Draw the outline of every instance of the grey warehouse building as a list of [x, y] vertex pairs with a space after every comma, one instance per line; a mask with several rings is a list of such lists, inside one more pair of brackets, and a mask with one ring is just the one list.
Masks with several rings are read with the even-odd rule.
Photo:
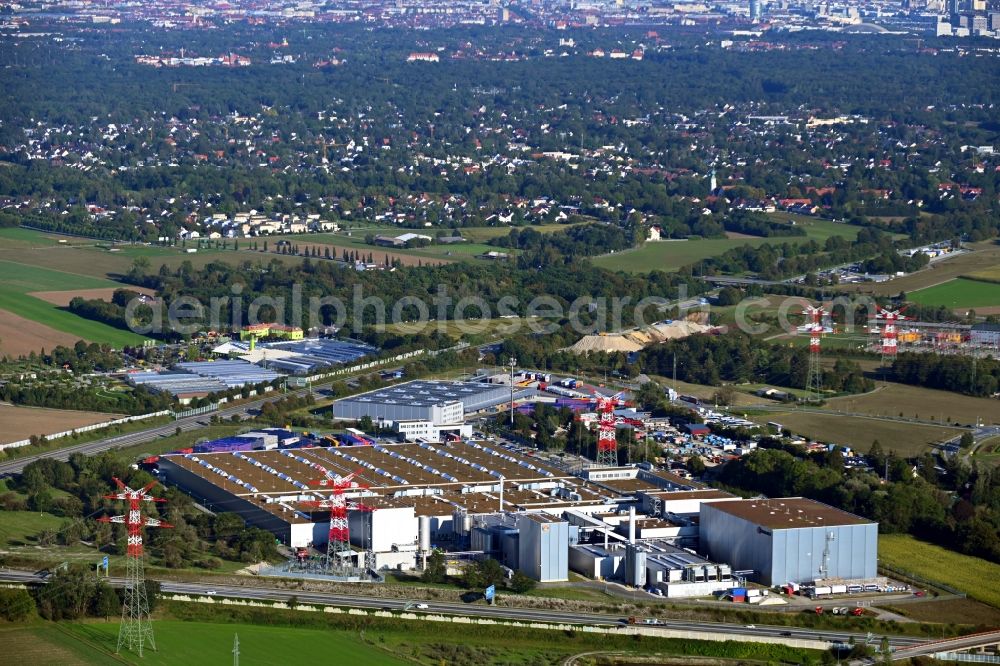
[[812, 500], [801, 498], [734, 501], [702, 504], [700, 516], [700, 547], [714, 561], [730, 563], [734, 571], [753, 571], [751, 579], [767, 585], [780, 585], [788, 582], [805, 583], [821, 579], [857, 580], [874, 578], [876, 574], [878, 524]]
[[542, 513], [519, 514], [517, 523], [518, 537], [518, 568], [527, 575], [541, 582], [568, 581], [568, 560], [569, 526], [567, 521]]
[[[462, 412], [469, 413], [506, 403], [510, 400], [510, 387], [482, 383], [415, 380], [338, 400], [333, 405], [333, 418], [359, 419], [367, 415], [373, 419], [396, 422], [403, 421], [429, 421], [437, 423], [451, 423], [455, 422], [441, 413], [442, 408], [460, 402]], [[525, 397], [535, 392], [515, 392], [515, 397]]]

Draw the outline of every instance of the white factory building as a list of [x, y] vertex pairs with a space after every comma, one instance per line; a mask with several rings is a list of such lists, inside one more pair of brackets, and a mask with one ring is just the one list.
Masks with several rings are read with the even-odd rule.
[[[335, 401], [333, 405], [333, 418], [343, 420], [357, 420], [367, 416], [384, 428], [393, 428], [405, 441], [443, 442], [449, 435], [465, 438], [472, 436], [472, 426], [465, 424], [465, 416], [508, 404], [511, 398], [510, 388], [481, 382], [456, 382], [425, 380], [416, 380], [387, 387]], [[518, 389], [514, 395], [517, 400], [534, 394], [534, 389]]]

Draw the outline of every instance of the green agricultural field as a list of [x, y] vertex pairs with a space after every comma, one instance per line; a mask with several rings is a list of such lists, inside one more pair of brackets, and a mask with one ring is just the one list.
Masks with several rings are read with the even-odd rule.
[[912, 418], [969, 424], [981, 421], [986, 424], [1000, 423], [1000, 407], [996, 399], [967, 396], [951, 392], [893, 383], [880, 384], [875, 391], [865, 394], [831, 399], [825, 404], [825, 408], [842, 412], [861, 413], [883, 416]]
[[[504, 625], [470, 625], [446, 622], [387, 617], [336, 615], [322, 613], [209, 606], [201, 604], [166, 602], [162, 613], [191, 622], [208, 623], [234, 622], [236, 626], [216, 624], [231, 637], [234, 630], [239, 630], [242, 645], [244, 630], [255, 631], [245, 624], [295, 627], [299, 629], [318, 630], [346, 642], [358, 636], [367, 644], [397, 657], [431, 665], [443, 663], [460, 664], [527, 666], [534, 664], [559, 664], [569, 655], [596, 650], [614, 650], [638, 655], [651, 653], [708, 656], [726, 659], [758, 659], [764, 661], [788, 663], [813, 663], [820, 655], [817, 651], [795, 649], [784, 646], [742, 642], [709, 642], [693, 640], [644, 638], [640, 641], [631, 636], [538, 630]], [[299, 643], [285, 642], [286, 646]]]
[[44, 300], [28, 295], [36, 291], [57, 291], [81, 289], [113, 288], [123, 286], [110, 281], [33, 266], [0, 260], [0, 310], [5, 310], [56, 330], [71, 334], [90, 341], [107, 343], [117, 346], [142, 344], [142, 337], [101, 323], [81, 318]]
[[29, 654], [38, 655], [31, 663], [106, 664], [116, 662], [156, 665], [230, 663], [233, 659], [232, 651], [235, 637], [239, 636], [241, 660], [249, 664], [318, 663], [328, 661], [331, 654], [336, 656], [334, 663], [352, 663], [376, 666], [393, 666], [413, 663], [395, 656], [385, 649], [367, 644], [356, 635], [345, 631], [331, 631], [239, 624], [211, 624], [165, 620], [153, 622], [157, 650], [145, 650], [142, 659], [126, 651], [115, 657], [118, 622], [99, 622], [62, 625], [50, 624], [0, 632], [0, 636], [7, 646], [23, 645]]
[[829, 220], [783, 212], [777, 212], [768, 215], [768, 219], [775, 220], [794, 221], [796, 225], [804, 229], [808, 239], [816, 240], [821, 243], [833, 236], [840, 236], [850, 240], [856, 239], [861, 227], [836, 222]]
[[60, 270], [68, 273], [102, 279], [114, 278], [127, 272], [136, 258], [145, 257], [150, 263], [150, 272], [155, 273], [164, 264], [174, 270], [187, 260], [197, 269], [213, 261], [223, 260], [233, 263], [260, 258], [265, 264], [272, 255], [248, 251], [249, 243], [241, 240], [240, 251], [216, 249], [202, 249], [190, 254], [185, 252], [185, 248], [137, 245], [114, 245], [90, 240], [87, 244], [36, 246], [21, 248], [12, 248], [0, 243], [0, 261], [7, 261], [46, 268], [56, 267]]
[[720, 255], [731, 249], [747, 245], [758, 246], [776, 239], [756, 238], [727, 239], [676, 240], [644, 243], [640, 247], [594, 258], [592, 262], [597, 266], [611, 270], [618, 270], [634, 273], [641, 273], [655, 270], [674, 271], [682, 267], [707, 258]]
[[49, 234], [35, 230], [18, 227], [12, 228], [0, 228], [0, 244], [5, 249], [18, 249], [42, 247], [49, 247], [62, 244], [59, 240], [64, 240], [66, 245], [87, 244], [93, 242], [87, 239], [77, 238], [55, 234]]
[[[838, 349], [863, 351], [867, 343], [867, 336], [855, 334], [828, 334], [823, 336], [822, 341], [822, 349], [827, 350]], [[784, 344], [786, 343], [798, 347], [805, 347], [809, 345], [809, 337], [808, 333], [803, 332], [795, 335], [773, 339], [772, 342]]]
[[[114, 244], [89, 239], [69, 238], [67, 244], [57, 243], [60, 237], [24, 229], [0, 229], [0, 260], [45, 268], [57, 266], [62, 272], [102, 279], [115, 279], [129, 270], [134, 260], [143, 256], [150, 262], [149, 272], [156, 273], [162, 264], [175, 271], [183, 262], [188, 262], [197, 270], [213, 262], [235, 264], [246, 261], [265, 264], [274, 259], [291, 264], [300, 263], [306, 258], [298, 255], [280, 255], [275, 252], [277, 241], [287, 240], [304, 248], [330, 246], [338, 259], [345, 249], [365, 254], [371, 253], [377, 261], [389, 255], [409, 264], [472, 260], [478, 255], [491, 250], [511, 251], [488, 245], [484, 241], [509, 234], [510, 227], [477, 227], [460, 230], [470, 242], [453, 245], [434, 245], [423, 248], [403, 249], [382, 248], [365, 244], [364, 237], [368, 234], [398, 235], [410, 230], [398, 228], [363, 227], [352, 229], [349, 237], [346, 232], [287, 235], [238, 240], [238, 249], [233, 249], [233, 241], [229, 240], [227, 249], [197, 248], [196, 243], [168, 247], [149, 245]], [[564, 228], [568, 225], [538, 225], [531, 228], [547, 234]], [[265, 241], [271, 252], [262, 252]], [[252, 242], [257, 244], [257, 250], [251, 250]], [[192, 253], [185, 252], [189, 248], [198, 250]]]
[[53, 269], [0, 260], [0, 284], [4, 290], [8, 290], [24, 293], [35, 291], [48, 291], [115, 287], [122, 286], [111, 281], [88, 277]]
[[755, 247], [765, 244], [800, 243], [810, 240], [824, 241], [831, 236], [839, 235], [851, 240], [857, 236], [859, 228], [826, 220], [797, 216], [784, 215], [788, 218], [795, 218], [797, 225], [806, 230], [806, 236], [761, 237], [739, 238], [678, 240], [674, 241], [647, 242], [637, 248], [594, 258], [593, 262], [600, 267], [628, 272], [637, 273], [659, 270], [672, 271], [707, 258], [720, 255], [731, 249], [748, 245]]
[[17, 661], [27, 664], [62, 664], [68, 666], [102, 666], [109, 663], [115, 663], [112, 656], [89, 645], [70, 633], [66, 628], [56, 624], [38, 624], [30, 626], [0, 626], [0, 642], [6, 654], [17, 655]]
[[914, 538], [908, 535], [891, 534], [879, 536], [879, 560], [887, 566], [916, 575], [928, 580], [942, 583], [966, 593], [970, 597], [1000, 609], [1000, 587], [987, 582], [1000, 580], [1000, 565], [979, 558], [961, 554]]
[[1000, 307], [1000, 284], [964, 278], [957, 278], [941, 284], [907, 294], [908, 300], [928, 306], [944, 306], [950, 308], [973, 308]]
[[932, 426], [866, 417], [860, 417], [823, 413], [816, 411], [797, 410], [793, 411], [768, 411], [750, 416], [751, 420], [761, 423], [776, 421], [798, 434], [819, 441], [851, 446], [863, 452], [867, 451], [877, 438], [885, 451], [892, 451], [905, 456], [918, 456], [933, 444], [961, 434], [961, 430], [956, 428]]

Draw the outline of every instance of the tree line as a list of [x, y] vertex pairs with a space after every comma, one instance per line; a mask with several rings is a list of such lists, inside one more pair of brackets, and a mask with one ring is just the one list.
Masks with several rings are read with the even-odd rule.
[[[45, 545], [75, 546], [85, 541], [110, 555], [125, 555], [128, 537], [123, 526], [95, 521], [98, 516], [120, 514], [121, 505], [104, 497], [115, 490], [115, 476], [134, 489], [155, 480], [147, 471], [132, 468], [125, 460], [109, 452], [90, 457], [77, 453], [71, 454], [68, 463], [44, 458], [28, 464], [10, 491], [0, 494], [0, 504], [6, 511], [27, 510], [52, 513], [65, 519], [58, 530], [40, 532], [36, 538]], [[241, 517], [216, 506], [218, 513], [210, 515], [198, 509], [192, 498], [173, 487], [156, 493], [168, 500], [166, 504], [147, 507], [147, 511], [173, 525], [173, 529], [149, 530], [145, 542], [148, 555], [155, 564], [169, 568], [191, 568], [216, 569], [226, 560], [251, 563], [277, 558], [274, 535], [266, 531], [247, 526]]]
[[[716, 479], [720, 484], [743, 493], [762, 493], [770, 497], [805, 496], [879, 522], [879, 530], [884, 533], [909, 533], [951, 549], [1000, 563], [1000, 469], [958, 456], [949, 456], [939, 460], [929, 452], [913, 462], [891, 452], [886, 453], [876, 439], [867, 457], [872, 470], [845, 469], [840, 451], [809, 454], [796, 447], [783, 447], [775, 440], [763, 440], [758, 450], [726, 464]], [[888, 470], [888, 479], [879, 478], [883, 470]]]

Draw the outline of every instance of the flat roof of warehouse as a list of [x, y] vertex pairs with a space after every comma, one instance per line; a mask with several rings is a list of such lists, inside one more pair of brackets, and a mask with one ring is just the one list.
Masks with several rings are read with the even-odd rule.
[[650, 491], [645, 494], [654, 495], [666, 501], [677, 500], [702, 499], [738, 499], [738, 496], [732, 494], [724, 491], [712, 489], [700, 489], [696, 490], [677, 490], [675, 491], [663, 490]]
[[233, 385], [245, 383], [259, 383], [276, 379], [281, 376], [273, 371], [242, 360], [217, 360], [215, 361], [197, 361], [177, 363], [175, 367], [179, 369], [199, 376], [216, 378], [227, 384]]
[[641, 491], [651, 492], [659, 489], [659, 487], [650, 482], [635, 478], [637, 479], [611, 479], [596, 481], [594, 482], [621, 492], [628, 493], [633, 493]]
[[314, 483], [324, 477], [324, 469], [340, 475], [358, 472], [358, 481], [375, 491], [389, 493], [413, 488], [438, 487], [445, 489], [498, 483], [502, 476], [513, 491], [515, 483], [536, 482], [571, 478], [571, 475], [509, 451], [491, 443], [451, 442], [444, 444], [395, 444], [328, 448], [324, 447], [228, 453], [202, 453], [166, 455], [166, 459], [205, 478], [235, 494], [260, 493], [297, 493], [322, 488]]
[[856, 525], [873, 523], [866, 519], [813, 500], [800, 498], [761, 499], [711, 503], [711, 508], [743, 519], [763, 527], [774, 529], [788, 529], [810, 527]]
[[417, 406], [430, 406], [486, 396], [498, 391], [509, 391], [509, 387], [479, 383], [424, 380], [416, 380], [379, 389], [339, 400], [338, 402], [347, 403], [399, 404]]
[[563, 518], [539, 513], [531, 513], [527, 514], [521, 514], [526, 518], [541, 524], [560, 523], [566, 522]]
[[680, 486], [689, 490], [695, 490], [709, 487], [706, 484], [692, 480], [686, 479], [665, 470], [654, 470], [652, 471], [645, 471], [641, 474], [644, 476], [647, 475], [659, 478], [673, 485]]

